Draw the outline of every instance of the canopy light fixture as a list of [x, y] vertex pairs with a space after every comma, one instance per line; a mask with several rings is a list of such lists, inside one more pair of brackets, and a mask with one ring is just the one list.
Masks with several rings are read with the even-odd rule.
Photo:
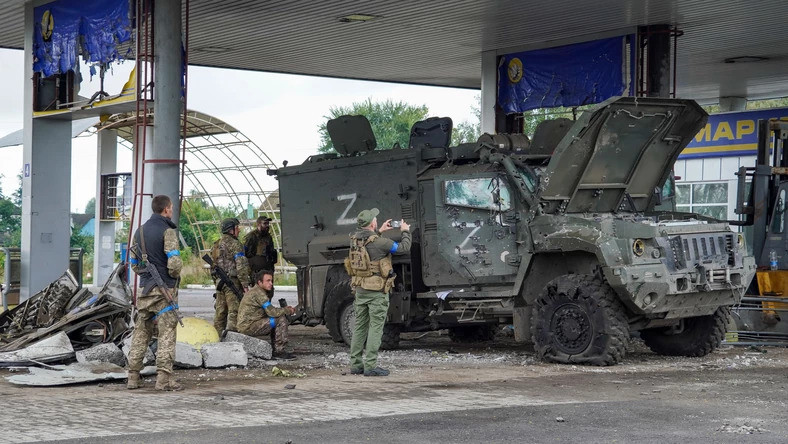
[[733, 57], [724, 59], [724, 63], [749, 63], [760, 62], [769, 60], [769, 57], [755, 56], [740, 56], [738, 57]]
[[378, 15], [362, 14], [355, 13], [351, 14], [338, 18], [339, 22], [343, 23], [360, 22], [366, 22], [383, 17]]

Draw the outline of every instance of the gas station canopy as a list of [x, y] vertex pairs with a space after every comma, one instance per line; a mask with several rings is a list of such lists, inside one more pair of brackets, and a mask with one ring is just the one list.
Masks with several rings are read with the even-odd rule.
[[[599, 0], [585, 3], [572, 0], [533, 1], [468, 0], [440, 1], [406, 0], [394, 2], [383, 0], [353, 1], [342, 0], [262, 2], [258, 0], [189, 0], [189, 64], [215, 67], [468, 88], [480, 88], [482, 52], [491, 51], [500, 54], [579, 42], [634, 32], [638, 26], [668, 24], [684, 32], [678, 40], [677, 61], [678, 96], [714, 103], [721, 97], [771, 98], [788, 95], [788, 40], [783, 35], [786, 13], [785, 1], [765, 0], [752, 4], [735, 0], [668, 0], [650, 3], [639, 0]], [[24, 1], [0, 0], [0, 47], [21, 49], [24, 45]]]

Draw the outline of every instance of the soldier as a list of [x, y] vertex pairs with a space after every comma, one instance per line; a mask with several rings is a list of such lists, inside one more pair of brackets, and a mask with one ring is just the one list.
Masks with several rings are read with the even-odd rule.
[[[167, 292], [171, 295], [177, 311], [177, 283], [182, 267], [178, 244], [177, 226], [171, 219], [173, 212], [172, 200], [164, 194], [153, 197], [152, 204], [153, 216], [138, 229], [134, 236], [129, 261], [134, 271], [138, 273], [143, 291], [136, 301], [137, 312], [131, 346], [128, 358], [128, 389], [136, 389], [141, 387], [140, 372], [143, 367], [143, 359], [156, 324], [158, 324], [158, 347], [156, 357], [157, 371], [156, 390], [179, 390], [183, 387], [175, 381], [172, 373], [175, 353], [177, 316], [163, 292]], [[157, 285], [150, 274], [143, 271], [147, 267], [156, 267], [167, 288], [163, 289]], [[148, 263], [142, 263], [146, 258]]]
[[[243, 252], [243, 247], [238, 239], [240, 224], [237, 218], [225, 218], [221, 224], [222, 237], [214, 243], [211, 252], [211, 256], [215, 264], [223, 270], [233, 282], [236, 288], [245, 292], [250, 283], [250, 271], [247, 260]], [[221, 336], [226, 331], [236, 331], [236, 322], [240, 299], [228, 285], [218, 282], [216, 295], [214, 327]]]
[[[351, 235], [350, 252], [349, 257], [345, 261], [345, 267], [351, 277], [351, 288], [355, 290], [354, 308], [355, 312], [355, 326], [351, 342], [350, 355], [351, 374], [362, 374], [366, 376], [389, 376], [389, 371], [377, 366], [377, 358], [389, 304], [389, 292], [393, 286], [395, 277], [392, 265], [392, 254], [404, 254], [410, 251], [411, 243], [410, 226], [404, 220], [400, 222], [401, 239], [399, 243], [387, 238], [382, 238], [380, 234], [393, 228], [389, 219], [378, 229], [377, 215], [380, 211], [376, 208], [359, 212], [357, 219], [358, 230]], [[361, 360], [366, 342], [366, 357]]]
[[295, 359], [295, 355], [286, 350], [288, 325], [287, 316], [295, 313], [295, 308], [291, 306], [281, 307], [275, 307], [270, 301], [270, 297], [273, 290], [273, 272], [269, 270], [262, 270], [254, 274], [256, 285], [245, 294], [238, 311], [238, 331], [243, 334], [256, 337], [270, 338], [273, 333], [274, 341], [274, 357], [287, 360]]
[[259, 216], [256, 222], [257, 228], [246, 235], [244, 245], [244, 251], [253, 274], [263, 270], [273, 270], [278, 257], [274, 242], [270, 232], [270, 223], [272, 219], [265, 216]]

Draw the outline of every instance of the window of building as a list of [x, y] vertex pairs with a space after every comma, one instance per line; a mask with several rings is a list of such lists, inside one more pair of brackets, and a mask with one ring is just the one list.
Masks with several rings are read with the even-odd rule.
[[705, 183], [682, 183], [676, 184], [676, 206], [678, 211], [694, 213], [721, 220], [727, 220], [728, 216], [728, 183], [723, 182], [715, 183], [703, 182]]

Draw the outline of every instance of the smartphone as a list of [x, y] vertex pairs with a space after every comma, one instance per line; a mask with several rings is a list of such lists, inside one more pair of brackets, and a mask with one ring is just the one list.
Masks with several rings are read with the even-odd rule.
[[401, 224], [401, 221], [392, 220], [390, 223], [390, 226], [393, 228], [399, 228]]

